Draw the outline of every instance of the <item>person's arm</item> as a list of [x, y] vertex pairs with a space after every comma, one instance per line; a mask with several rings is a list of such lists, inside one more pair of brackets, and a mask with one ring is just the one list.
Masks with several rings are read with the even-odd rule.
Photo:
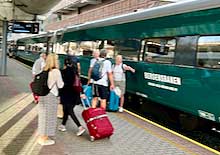
[[32, 72], [32, 77], [34, 78], [36, 74], [36, 60], [34, 64], [33, 63]]
[[134, 69], [131, 67], [127, 65], [123, 64], [123, 68], [127, 71], [131, 71], [131, 72], [135, 73], [135, 69]]
[[32, 70], [32, 74], [35, 75], [36, 73], [36, 66], [35, 68], [36, 64], [36, 61], [33, 65]]
[[112, 72], [108, 72], [108, 76], [110, 83], [110, 89], [113, 90], [114, 89], [114, 85], [113, 74]]
[[91, 77], [92, 69], [94, 65], [95, 62], [94, 59], [91, 59], [90, 62], [90, 67], [88, 71], [88, 80], [87, 85], [89, 85], [91, 81]]
[[107, 62], [107, 66], [106, 70], [107, 68], [108, 78], [110, 82], [110, 89], [113, 90], [114, 88], [114, 82], [112, 70], [112, 65], [110, 61]]
[[79, 61], [77, 64], [78, 73], [80, 76], [81, 72], [81, 69]]
[[92, 67], [90, 67], [88, 71], [88, 80], [87, 85], [90, 84], [91, 77]]
[[56, 71], [57, 83], [57, 87], [59, 88], [63, 88], [64, 84], [60, 70], [57, 69]]

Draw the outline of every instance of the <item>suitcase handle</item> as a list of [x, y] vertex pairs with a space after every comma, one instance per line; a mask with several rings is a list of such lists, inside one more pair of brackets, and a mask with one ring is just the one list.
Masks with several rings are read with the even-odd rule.
[[87, 91], [88, 87], [87, 87], [82, 91], [85, 93]]
[[[81, 101], [84, 109], [90, 108], [91, 106], [91, 105], [88, 98], [86, 97], [85, 99], [81, 98]], [[90, 106], [88, 108], [85, 104], [85, 101], [88, 103], [86, 104]]]
[[88, 88], [89, 90], [89, 85], [85, 85], [83, 87], [85, 86], [85, 89], [83, 89], [84, 94], [87, 90]]

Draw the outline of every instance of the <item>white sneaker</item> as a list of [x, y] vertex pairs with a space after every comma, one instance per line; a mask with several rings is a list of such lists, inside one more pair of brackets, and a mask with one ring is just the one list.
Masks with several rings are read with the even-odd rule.
[[58, 128], [59, 131], [65, 132], [66, 131], [66, 127], [64, 125], [60, 125]]
[[81, 126], [80, 126], [78, 131], [76, 135], [79, 136], [80, 136], [85, 132], [85, 128]]
[[123, 108], [121, 107], [120, 106], [118, 111], [122, 113], [123, 112]]
[[39, 144], [43, 146], [56, 144], [55, 143], [55, 141], [50, 139], [42, 141], [40, 141], [42, 140], [38, 141], [38, 145]]

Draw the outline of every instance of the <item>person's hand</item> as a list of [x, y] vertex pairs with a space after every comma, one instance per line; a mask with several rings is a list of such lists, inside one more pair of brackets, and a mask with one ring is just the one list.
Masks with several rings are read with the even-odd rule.
[[114, 85], [110, 85], [110, 90], [113, 90], [114, 89]]
[[133, 73], [135, 73], [135, 69], [132, 68], [131, 71]]
[[90, 80], [88, 80], [87, 85], [91, 84], [90, 83]]
[[80, 96], [82, 99], [86, 99], [86, 95], [85, 94], [81, 94]]

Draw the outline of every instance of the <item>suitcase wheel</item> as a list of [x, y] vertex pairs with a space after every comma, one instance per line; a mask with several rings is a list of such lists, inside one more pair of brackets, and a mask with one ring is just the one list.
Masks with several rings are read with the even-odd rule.
[[95, 139], [93, 136], [90, 136], [90, 140], [92, 143]]

